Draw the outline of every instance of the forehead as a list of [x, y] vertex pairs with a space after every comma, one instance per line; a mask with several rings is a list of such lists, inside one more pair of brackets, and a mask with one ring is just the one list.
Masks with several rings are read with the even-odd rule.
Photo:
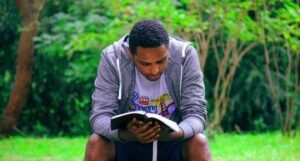
[[164, 58], [164, 57], [168, 56], [168, 50], [165, 45], [162, 45], [158, 47], [153, 47], [145, 48], [138, 46], [136, 51], [136, 55], [135, 56], [138, 60], [148, 62], [154, 62]]

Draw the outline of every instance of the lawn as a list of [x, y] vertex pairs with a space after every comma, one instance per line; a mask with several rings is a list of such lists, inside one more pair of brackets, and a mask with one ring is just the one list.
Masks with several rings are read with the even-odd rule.
[[[290, 161], [295, 161], [300, 159], [300, 138], [299, 134], [295, 139], [284, 138], [278, 133], [264, 133], [262, 134], [231, 134], [217, 135], [215, 140], [211, 140], [210, 143], [212, 153], [214, 161]], [[70, 161], [83, 160], [85, 145], [87, 139], [86, 137], [66, 138], [31, 138], [11, 137], [11, 138], [0, 140], [0, 160], [3, 161]]]
[[280, 133], [265, 133], [263, 134], [255, 134], [257, 135], [249, 134], [241, 134], [243, 135], [231, 134], [217, 135], [215, 141], [211, 141], [211, 148], [214, 161], [300, 161], [300, 135], [293, 139], [286, 138], [281, 136]]

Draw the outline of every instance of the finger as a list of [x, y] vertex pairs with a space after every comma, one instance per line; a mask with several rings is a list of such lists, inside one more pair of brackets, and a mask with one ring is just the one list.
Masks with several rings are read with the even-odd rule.
[[136, 120], [137, 119], [133, 118], [128, 125], [127, 128], [131, 133], [135, 134], [138, 128], [136, 125]]
[[150, 133], [150, 134], [145, 136], [144, 139], [145, 140], [150, 140], [148, 141], [155, 140], [159, 137], [159, 133], [157, 132], [154, 132]]
[[132, 119], [132, 124], [136, 124], [137, 120], [135, 117]]
[[144, 143], [149, 143], [153, 142], [158, 139], [160, 135], [158, 134], [154, 135], [152, 138], [146, 139], [144, 141]]
[[159, 126], [155, 125], [157, 126], [152, 127], [148, 129], [142, 133], [139, 134], [140, 139], [141, 138], [144, 138], [146, 140], [153, 138], [155, 138], [156, 135], [160, 133], [161, 130]]
[[136, 139], [137, 137], [139, 141], [141, 141], [145, 140], [146, 133], [145, 135], [145, 133], [148, 129], [151, 124], [151, 122], [148, 122], [148, 123], [143, 126], [144, 127], [139, 127], [134, 131], [133, 132], [136, 137]]
[[150, 125], [153, 123], [149, 122], [143, 125], [143, 126], [138, 128], [137, 131], [137, 133], [141, 134], [145, 132], [150, 126]]
[[135, 126], [130, 126], [129, 125], [128, 130], [130, 133], [135, 134], [136, 132], [137, 127]]
[[145, 136], [147, 137], [141, 138], [139, 138], [140, 141], [144, 143], [147, 143], [152, 142], [156, 140], [160, 137], [160, 134], [156, 133], [150, 133], [152, 134]]
[[146, 124], [142, 121], [137, 121], [138, 128], [139, 127], [141, 127], [145, 125]]
[[160, 126], [161, 128], [161, 124], [160, 123], [156, 121], [155, 124], [156, 125]]
[[141, 127], [140, 127], [136, 124], [130, 127], [132, 133], [136, 135], [138, 138], [142, 138], [142, 134], [149, 128], [150, 124], [151, 123], [144, 124], [143, 122], [144, 125]]
[[128, 122], [127, 127], [133, 126], [135, 123], [135, 118], [134, 118]]

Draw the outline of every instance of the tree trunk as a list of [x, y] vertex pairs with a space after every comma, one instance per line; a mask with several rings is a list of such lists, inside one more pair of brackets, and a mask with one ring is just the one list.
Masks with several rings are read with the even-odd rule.
[[39, 13], [43, 6], [45, 1], [43, 0], [16, 0], [17, 8], [18, 6], [22, 19], [22, 29], [18, 47], [18, 55], [17, 59], [16, 72], [14, 86], [11, 92], [9, 100], [5, 110], [4, 111], [2, 119], [0, 126], [0, 133], [5, 135], [9, 135], [13, 134], [16, 130], [17, 122], [26, 98], [31, 80], [32, 70], [33, 65], [34, 61], [34, 43], [33, 39], [37, 32], [37, 24]]

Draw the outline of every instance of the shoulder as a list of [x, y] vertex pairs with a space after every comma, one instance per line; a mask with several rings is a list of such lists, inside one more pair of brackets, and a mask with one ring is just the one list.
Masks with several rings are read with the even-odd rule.
[[169, 43], [169, 50], [176, 51], [176, 50], [180, 50], [186, 45], [192, 45], [192, 43], [181, 38], [177, 36], [170, 36], [169, 39], [170, 40]]
[[117, 41], [114, 42], [108, 46], [104, 48], [101, 54], [101, 59], [103, 59], [103, 58], [109, 61], [111, 62], [109, 63], [116, 63], [119, 58], [120, 63], [121, 62], [124, 62], [125, 59], [127, 61], [129, 58], [128, 52], [126, 48], [123, 44], [126, 38], [126, 36], [125, 36], [123, 37]]
[[180, 63], [182, 62], [182, 58], [184, 58], [192, 52], [190, 51], [195, 51], [195, 50], [191, 42], [189, 41], [184, 40], [177, 36], [170, 36], [169, 48], [169, 52], [171, 56], [171, 58], [175, 60], [176, 62]]

